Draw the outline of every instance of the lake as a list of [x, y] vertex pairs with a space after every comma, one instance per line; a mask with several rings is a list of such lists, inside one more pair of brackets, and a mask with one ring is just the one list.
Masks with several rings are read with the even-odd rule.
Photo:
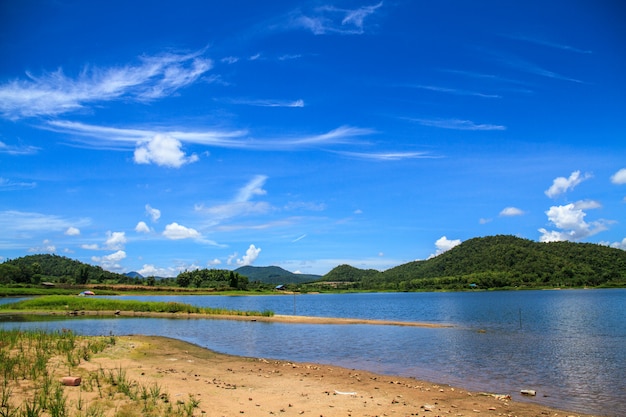
[[[69, 328], [78, 333], [89, 335], [108, 335], [145, 334], [172, 337], [228, 354], [330, 364], [388, 374], [405, 376], [482, 391], [511, 395], [516, 400], [531, 401], [572, 411], [617, 416], [626, 416], [626, 289], [433, 293], [314, 294], [263, 296], [120, 296], [115, 298], [154, 301], [176, 301], [200, 306], [244, 310], [271, 310], [278, 314], [412, 321], [446, 324], [452, 327], [439, 328], [369, 325], [337, 325], [273, 323], [211, 319], [103, 318], [85, 317], [70, 319], [38, 317], [35, 321], [3, 321], [0, 326], [7, 327], [60, 329]], [[537, 397], [520, 397], [520, 389], [537, 390]]]

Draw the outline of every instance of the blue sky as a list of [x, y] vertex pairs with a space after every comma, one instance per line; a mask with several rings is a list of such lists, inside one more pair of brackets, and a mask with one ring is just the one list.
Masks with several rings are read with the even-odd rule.
[[119, 272], [138, 271], [145, 275], [173, 276], [184, 269], [277, 265], [294, 272], [324, 274], [339, 264], [382, 270], [414, 260], [429, 258], [473, 237], [506, 233], [538, 241], [565, 240], [600, 243], [626, 250], [626, 8], [617, 1], [284, 1], [22, 1], [0, 1], [0, 246], [0, 261], [36, 253], [56, 253]]

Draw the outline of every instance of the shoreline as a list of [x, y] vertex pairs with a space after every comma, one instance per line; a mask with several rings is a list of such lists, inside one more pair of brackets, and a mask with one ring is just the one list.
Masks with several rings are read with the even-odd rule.
[[591, 415], [555, 409], [535, 403], [511, 400], [508, 393], [488, 393], [474, 392], [461, 388], [419, 380], [415, 378], [385, 375], [372, 372], [314, 363], [302, 363], [283, 360], [243, 357], [219, 353], [188, 342], [161, 336], [120, 336], [114, 350], [92, 360], [89, 366], [123, 367], [129, 377], [143, 383], [156, 382], [174, 398], [188, 399], [191, 395], [199, 400], [199, 406], [194, 415], [210, 416], [261, 415], [338, 417], [343, 416], [417, 416], [424, 417], [447, 416], [452, 417], [474, 415], [531, 417], [544, 416], [566, 416], [591, 417]]
[[11, 311], [0, 311], [0, 316], [25, 315], [57, 316], [74, 317], [80, 316], [125, 317], [167, 318], [184, 319], [197, 319], [230, 320], [264, 322], [272, 323], [313, 324], [323, 324], [346, 325], [357, 324], [402, 326], [413, 327], [436, 328], [450, 328], [454, 325], [433, 323], [367, 319], [288, 315], [259, 316], [253, 315], [242, 315], [214, 314], [153, 312], [100, 310], [96, 311], [92, 310], [69, 311], [51, 310], [44, 311], [40, 310], [25, 311], [19, 310], [13, 310]]

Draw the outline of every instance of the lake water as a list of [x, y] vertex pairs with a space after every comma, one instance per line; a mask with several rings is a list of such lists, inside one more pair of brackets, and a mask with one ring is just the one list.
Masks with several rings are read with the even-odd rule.
[[[115, 298], [181, 302], [199, 306], [247, 310], [271, 310], [278, 314], [396, 320], [426, 322], [452, 325], [446, 328], [430, 328], [370, 325], [327, 325], [272, 323], [210, 319], [101, 318], [85, 317], [68, 320], [59, 318], [51, 320], [0, 322], [1, 327], [40, 328], [54, 329], [69, 328], [78, 333], [89, 335], [109, 335], [146, 334], [172, 337], [228, 354], [330, 364], [416, 378], [481, 391], [512, 395], [514, 399], [534, 402], [574, 411], [614, 416], [626, 416], [626, 289], [606, 290], [523, 291], [509, 292], [327, 294], [260, 296], [123, 296]], [[537, 390], [537, 397], [520, 397], [520, 389]]]

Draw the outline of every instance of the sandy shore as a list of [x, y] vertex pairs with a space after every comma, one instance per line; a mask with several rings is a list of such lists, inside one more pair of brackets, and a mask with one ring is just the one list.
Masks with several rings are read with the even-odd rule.
[[[515, 402], [506, 397], [487, 393], [474, 393], [463, 389], [429, 383], [413, 379], [379, 375], [369, 372], [316, 364], [238, 357], [216, 353], [188, 343], [162, 337], [134, 336], [120, 336], [115, 346], [81, 364], [76, 372], [92, 372], [97, 369], [115, 370], [124, 368], [127, 378], [145, 386], [156, 384], [174, 400], [185, 401], [192, 397], [200, 402], [193, 415], [214, 417], [243, 415], [254, 416], [422, 416], [426, 417], [447, 416], [508, 416], [529, 417], [584, 416], [576, 413], [560, 411], [529, 403]], [[79, 387], [66, 387], [70, 401], [76, 401], [78, 394], [87, 405], [95, 393], [81, 392]], [[119, 409], [120, 404], [110, 403], [110, 408]]]

